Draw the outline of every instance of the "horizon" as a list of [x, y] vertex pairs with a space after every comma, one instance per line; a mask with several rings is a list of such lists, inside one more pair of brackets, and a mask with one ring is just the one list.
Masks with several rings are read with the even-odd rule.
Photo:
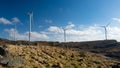
[[[117, 41], [118, 43], [120, 42], [114, 39], [110, 39], [104, 40], [106, 39], [102, 40], [94, 40], [82, 41], [66, 41], [68, 42], [60, 41], [30, 41], [31, 42], [52, 42], [65, 43], [69, 43], [73, 42], [73, 43], [77, 42], [80, 43], [78, 42], [82, 43], [91, 42], [104, 41]], [[7, 40], [14, 42], [16, 41], [16, 42], [20, 41], [29, 42], [29, 41], [30, 40], [13, 40], [4, 38], [0, 38], [0, 39]]]
[[[101, 40], [105, 40], [104, 33], [104, 28], [99, 27], [102, 26], [106, 26], [109, 22], [110, 24], [107, 28], [108, 41], [110, 39], [114, 39], [118, 41], [120, 41], [120, 17], [120, 8], [119, 10], [120, 4], [120, 0], [99, 0], [101, 1], [95, 0], [56, 0], [35, 0], [37, 1], [29, 0], [21, 0], [23, 1], [17, 0], [10, 0], [12, 1], [6, 0], [1, 0], [0, 3], [0, 11], [1, 9], [0, 16], [0, 29], [1, 33], [0, 38], [4, 38], [12, 40], [14, 40], [14, 31], [16, 35], [16, 40], [29, 40], [28, 33], [29, 35], [29, 16], [26, 14], [29, 12], [33, 12], [33, 20], [32, 25], [31, 40], [34, 41], [56, 41], [63, 42], [64, 40], [64, 33], [62, 29], [62, 28], [66, 28], [66, 40], [67, 42], [71, 41], [76, 42], [88, 41]], [[14, 25], [16, 22], [16, 31]]]

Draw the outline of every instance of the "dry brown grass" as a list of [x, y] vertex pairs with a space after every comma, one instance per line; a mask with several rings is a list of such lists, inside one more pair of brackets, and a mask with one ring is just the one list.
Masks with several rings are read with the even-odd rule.
[[[102, 57], [88, 52], [80, 51], [73, 49], [68, 49], [59, 47], [47, 46], [42, 46], [44, 45], [38, 46], [20, 46], [8, 45], [10, 46], [6, 49], [10, 52], [11, 55], [15, 57], [19, 56], [24, 58], [24, 65], [20, 68], [89, 68], [87, 67], [92, 68], [111, 68], [111, 66], [115, 64], [116, 61], [114, 61], [110, 59], [109, 60]], [[2, 66], [0, 67], [1, 68], [2, 68]]]

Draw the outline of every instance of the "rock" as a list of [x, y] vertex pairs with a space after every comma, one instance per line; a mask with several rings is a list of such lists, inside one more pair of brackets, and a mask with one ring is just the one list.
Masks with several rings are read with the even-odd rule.
[[22, 57], [4, 57], [6, 58], [1, 58], [0, 60], [0, 64], [3, 66], [7, 66], [5, 67], [10, 66], [15, 66], [16, 67], [17, 66], [18, 67], [23, 65], [24, 61]]
[[12, 57], [9, 61], [7, 65], [8, 66], [22, 66], [24, 63], [24, 59], [21, 57]]
[[5, 44], [3, 46], [4, 49], [8, 48], [8, 46], [9, 45]]
[[8, 52], [4, 49], [1, 47], [0, 48], [0, 55], [2, 56], [6, 56]]
[[9, 64], [10, 58], [4, 57], [6, 58], [1, 58], [0, 60], [0, 64], [4, 66], [7, 66], [8, 62]]

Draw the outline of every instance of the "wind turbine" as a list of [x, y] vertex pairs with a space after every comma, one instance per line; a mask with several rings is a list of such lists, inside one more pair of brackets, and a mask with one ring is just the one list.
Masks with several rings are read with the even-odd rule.
[[33, 17], [33, 12], [28, 12], [29, 20], [30, 24], [29, 27], [29, 43], [31, 40], [31, 25]]
[[16, 45], [16, 21], [14, 24], [14, 41]]
[[104, 28], [105, 32], [105, 40], [107, 40], [107, 27], [112, 23], [108, 23], [108, 24], [104, 26], [99, 26], [103, 28]]
[[64, 32], [64, 42], [66, 42], [66, 31], [67, 29], [66, 28], [62, 28]]

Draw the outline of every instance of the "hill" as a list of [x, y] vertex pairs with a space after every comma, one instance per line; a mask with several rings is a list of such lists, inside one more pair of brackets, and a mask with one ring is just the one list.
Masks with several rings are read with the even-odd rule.
[[[21, 40], [15, 42], [10, 40], [4, 39], [0, 39], [0, 42], [3, 44], [0, 44], [3, 49], [5, 44], [6, 45], [7, 43], [7, 48], [4, 50], [7, 50], [8, 54], [7, 56], [0, 56], [0, 68], [35, 68], [89, 68], [120, 68], [120, 63], [119, 58], [120, 52], [119, 48], [120, 48], [119, 44], [120, 43], [115, 40], [104, 40], [80, 42], [69, 42], [65, 43], [53, 42], [40, 41], [30, 42], [30, 45], [29, 42]], [[117, 58], [117, 60], [115, 59], [111, 59], [113, 58]], [[29, 43], [29, 47], [28, 45]]]
[[92, 68], [110, 68], [114, 67], [119, 66], [119, 64], [120, 62], [118, 61], [113, 60], [109, 58], [106, 58], [100, 55], [97, 55], [92, 53], [79, 50], [73, 49], [68, 49], [59, 47], [49, 46], [39, 45], [41, 46], [19, 46], [9, 45], [7, 49], [10, 52], [11, 56], [16, 57], [22, 57], [24, 58], [24, 62], [22, 66], [20, 67], [23, 68], [29, 68], [27, 67], [32, 68], [89, 68], [87, 67]]
[[97, 40], [99, 41], [95, 41], [81, 42], [70, 42], [66, 43], [67, 46], [71, 48], [75, 48], [80, 49], [85, 51], [89, 51], [90, 52], [104, 55], [108, 57], [120, 59], [120, 43], [115, 40]]

